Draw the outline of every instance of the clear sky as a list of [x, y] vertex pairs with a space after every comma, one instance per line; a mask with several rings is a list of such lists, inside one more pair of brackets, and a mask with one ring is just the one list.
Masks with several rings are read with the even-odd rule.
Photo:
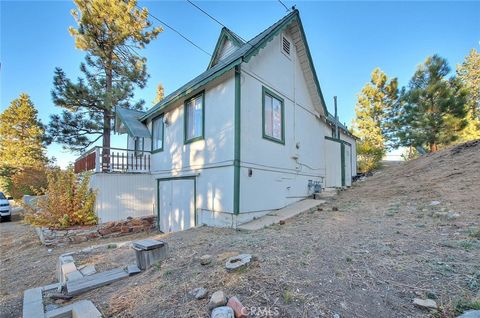
[[[295, 4], [299, 10], [327, 106], [333, 112], [333, 96], [338, 95], [340, 119], [350, 125], [354, 112], [356, 95], [368, 80], [373, 69], [379, 67], [392, 77], [398, 77], [401, 86], [406, 85], [418, 64], [428, 56], [436, 53], [448, 59], [452, 69], [463, 60], [471, 48], [480, 49], [480, 2], [321, 2], [283, 1], [288, 6]], [[40, 119], [48, 124], [50, 114], [61, 112], [52, 104], [51, 93], [54, 67], [61, 67], [71, 79], [79, 76], [79, 65], [85, 54], [75, 48], [73, 39], [68, 32], [68, 27], [76, 25], [69, 12], [75, 5], [70, 1], [2, 1], [1, 5], [1, 80], [0, 111], [4, 110], [22, 91], [28, 93], [39, 111]], [[146, 99], [146, 106], [150, 107], [159, 81], [164, 84], [166, 95], [205, 70], [208, 64], [210, 57], [188, 43], [166, 27], [163, 33], [142, 52], [148, 59], [148, 71], [151, 75], [147, 88], [136, 91], [136, 97]], [[278, 1], [255, 2], [207, 1], [195, 1], [198, 5], [214, 16], [245, 39], [250, 39], [286, 14], [285, 9]], [[209, 52], [213, 51], [221, 27], [185, 1], [140, 1], [139, 5], [148, 7], [151, 13], [177, 29]], [[59, 144], [48, 147], [48, 156], [55, 156], [62, 167], [73, 160], [76, 155], [63, 150]], [[126, 136], [114, 137], [112, 146], [125, 147]]]

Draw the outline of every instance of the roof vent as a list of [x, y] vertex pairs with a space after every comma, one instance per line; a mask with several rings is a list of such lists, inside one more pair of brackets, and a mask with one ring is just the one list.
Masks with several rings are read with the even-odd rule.
[[285, 54], [290, 55], [290, 41], [286, 38], [283, 35], [282, 40], [282, 49]]

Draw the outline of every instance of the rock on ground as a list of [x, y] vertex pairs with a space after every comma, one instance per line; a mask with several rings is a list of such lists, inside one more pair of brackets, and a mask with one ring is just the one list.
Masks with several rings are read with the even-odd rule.
[[249, 254], [241, 254], [241, 255], [230, 257], [227, 261], [225, 265], [225, 266], [227, 270], [235, 270], [245, 266], [251, 262], [252, 258], [253, 257]]
[[200, 287], [201, 288], [196, 288], [190, 291], [190, 295], [192, 295], [195, 299], [199, 300], [204, 298], [206, 297], [208, 292], [206, 288]]
[[210, 255], [204, 255], [200, 257], [200, 264], [203, 265], [207, 265], [211, 263], [212, 261], [212, 256]]
[[211, 317], [214, 318], [235, 318], [232, 308], [225, 306], [221, 307], [218, 307], [213, 310], [212, 313]]
[[211, 296], [210, 300], [208, 304], [208, 308], [211, 310], [217, 307], [224, 306], [227, 302], [227, 300], [223, 291], [215, 291]]
[[415, 298], [413, 301], [414, 305], [424, 308], [435, 309], [437, 308], [437, 305], [435, 301], [430, 299], [423, 299]]
[[470, 310], [463, 313], [463, 314], [457, 317], [458, 318], [480, 318], [480, 310]]

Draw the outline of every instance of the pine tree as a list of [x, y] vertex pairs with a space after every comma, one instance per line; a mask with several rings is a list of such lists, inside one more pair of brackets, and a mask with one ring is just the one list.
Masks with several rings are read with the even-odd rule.
[[44, 138], [44, 128], [38, 117], [38, 113], [28, 95], [23, 93], [20, 97], [12, 101], [10, 105], [0, 116], [0, 154], [0, 164], [4, 166], [17, 167], [28, 167], [42, 165], [46, 164], [47, 160], [45, 155]]
[[439, 146], [447, 145], [458, 139], [459, 133], [465, 128], [466, 122], [466, 92], [456, 78], [447, 79], [450, 69], [446, 60], [437, 55], [426, 58], [425, 63], [419, 66], [410, 81], [408, 89], [403, 89], [401, 98], [394, 122], [397, 129], [396, 134], [398, 138], [398, 146], [413, 147], [419, 146], [428, 148], [430, 152], [438, 151]]
[[460, 135], [460, 139], [463, 141], [471, 140], [480, 138], [480, 54], [476, 49], [472, 49], [461, 65], [457, 65], [457, 77], [468, 92], [467, 99], [467, 109], [468, 113], [467, 118], [467, 125]]
[[[12, 101], [10, 105], [0, 116], [0, 189], [10, 194], [17, 194], [16, 198], [20, 197], [24, 194], [31, 194], [31, 184], [19, 181], [15, 184], [16, 188], [22, 188], [23, 190], [14, 191], [13, 181], [17, 175], [25, 174], [25, 171], [30, 171], [31, 178], [42, 179], [45, 173], [44, 168], [47, 163], [47, 159], [45, 155], [44, 136], [44, 127], [38, 118], [38, 114], [30, 98], [27, 94], [21, 94], [18, 98]], [[45, 184], [37, 182], [38, 188]]]
[[52, 115], [48, 130], [49, 140], [61, 143], [67, 148], [81, 152], [101, 138], [104, 149], [110, 147], [110, 137], [116, 106], [138, 109], [143, 109], [144, 100], [132, 103], [134, 87], [144, 88], [148, 77], [146, 70], [146, 59], [138, 55], [137, 50], [142, 49], [161, 32], [162, 28], [153, 28], [148, 18], [148, 9], [137, 9], [137, 0], [74, 0], [77, 7], [72, 13], [78, 25], [78, 29], [71, 27], [69, 31], [74, 38], [76, 47], [87, 52], [86, 61], [79, 67], [84, 76], [75, 83], [68, 78], [61, 68], [56, 68], [54, 78], [54, 88], [52, 92], [53, 101], [58, 106], [65, 109], [61, 115]]
[[387, 75], [378, 68], [371, 73], [371, 81], [364, 86], [358, 96], [358, 100], [355, 108], [356, 116], [353, 122], [353, 131], [360, 139], [357, 146], [357, 150], [359, 161], [359, 168], [362, 172], [371, 170], [377, 167], [386, 152], [386, 146], [388, 126], [386, 121], [387, 115], [398, 97], [398, 83], [396, 78], [388, 79]]
[[162, 100], [163, 100], [164, 96], [164, 88], [162, 84], [160, 82], [157, 87], [156, 97], [155, 98], [153, 102], [154, 105], [158, 103]]

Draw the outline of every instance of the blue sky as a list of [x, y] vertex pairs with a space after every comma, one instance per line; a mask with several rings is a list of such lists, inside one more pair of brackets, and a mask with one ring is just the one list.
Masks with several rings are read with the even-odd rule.
[[[448, 59], [452, 69], [463, 60], [471, 48], [480, 49], [480, 2], [323, 2], [283, 1], [289, 6], [296, 4], [300, 13], [320, 82], [329, 110], [333, 111], [333, 96], [338, 95], [340, 119], [349, 125], [353, 117], [356, 95], [369, 78], [373, 68], [379, 67], [392, 77], [398, 77], [400, 85], [406, 85], [418, 64], [428, 56], [436, 53]], [[73, 39], [68, 32], [68, 27], [76, 25], [69, 11], [75, 6], [71, 1], [1, 1], [1, 72], [0, 111], [4, 110], [22, 91], [28, 93], [38, 109], [41, 120], [48, 124], [50, 114], [61, 111], [51, 103], [51, 92], [54, 67], [62, 67], [70, 78], [75, 78], [80, 74], [79, 65], [85, 54], [75, 48]], [[142, 52], [148, 59], [147, 67], [151, 76], [147, 88], [136, 91], [136, 97], [145, 99], [149, 108], [158, 83], [162, 82], [167, 94], [204, 71], [209, 61], [209, 56], [192, 46], [166, 27], [163, 33]], [[250, 39], [282, 17], [286, 12], [278, 1], [253, 2], [212, 1], [196, 1], [197, 4], [244, 38]], [[207, 51], [213, 51], [221, 27], [185, 1], [140, 1], [139, 5], [148, 7], [150, 12], [184, 34]], [[59, 164], [63, 167], [77, 156], [64, 150], [59, 144], [48, 147], [48, 155], [56, 157]], [[125, 136], [118, 136], [113, 139], [113, 146], [125, 147]]]

